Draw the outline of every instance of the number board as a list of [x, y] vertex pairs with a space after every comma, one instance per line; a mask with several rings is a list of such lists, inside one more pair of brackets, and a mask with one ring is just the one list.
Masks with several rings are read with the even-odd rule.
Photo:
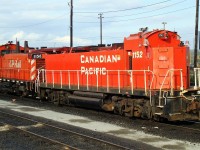
[[32, 59], [42, 59], [42, 54], [32, 54]]

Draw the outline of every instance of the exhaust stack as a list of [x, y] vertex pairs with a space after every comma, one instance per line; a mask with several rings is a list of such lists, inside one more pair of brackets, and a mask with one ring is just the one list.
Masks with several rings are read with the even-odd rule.
[[24, 41], [24, 53], [28, 53], [29, 47], [28, 45], [28, 41]]
[[16, 43], [16, 53], [20, 53], [20, 42], [18, 40]]

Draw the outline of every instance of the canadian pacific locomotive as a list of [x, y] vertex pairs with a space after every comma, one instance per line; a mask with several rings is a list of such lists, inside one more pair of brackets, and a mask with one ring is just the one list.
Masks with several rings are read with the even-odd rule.
[[200, 75], [196, 67], [194, 72], [195, 80], [195, 86], [190, 88], [190, 56], [189, 47], [180, 41], [180, 36], [175, 32], [164, 30], [154, 30], [149, 32], [142, 30], [136, 34], [132, 34], [124, 39], [124, 43], [115, 43], [110, 46], [95, 46], [52, 48], [42, 48], [38, 50], [30, 50], [25, 44], [24, 51], [1, 55], [1, 84], [9, 83], [9, 87], [13, 91], [23, 95], [36, 94], [42, 99], [51, 101], [55, 103], [94, 109], [99, 109], [130, 117], [138, 117], [157, 120], [166, 119], [170, 121], [185, 120], [200, 120], [200, 100], [199, 81]]

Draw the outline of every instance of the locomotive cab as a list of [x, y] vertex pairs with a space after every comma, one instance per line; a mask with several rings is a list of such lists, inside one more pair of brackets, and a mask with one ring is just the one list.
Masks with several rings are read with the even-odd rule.
[[[165, 118], [172, 121], [175, 120], [185, 120], [189, 119], [200, 120], [200, 115], [199, 110], [200, 108], [199, 97], [197, 89], [197, 80], [195, 83], [195, 89], [190, 89], [190, 82], [189, 78], [190, 72], [189, 66], [190, 60], [189, 47], [184, 45], [180, 40], [180, 36], [175, 32], [164, 30], [155, 30], [151, 32], [140, 32], [137, 34], [133, 34], [124, 40], [125, 50], [132, 51], [132, 56], [133, 60], [132, 62], [133, 70], [139, 70], [139, 69], [152, 71], [153, 75], [146, 74], [145, 82], [143, 76], [138, 72], [134, 75], [142, 81], [137, 85], [140, 88], [145, 87], [149, 89], [149, 93], [145, 93], [150, 96], [150, 103], [152, 114], [154, 114], [154, 118]], [[197, 79], [197, 74], [198, 70], [196, 68], [195, 73]], [[187, 114], [184, 113], [187, 112]]]

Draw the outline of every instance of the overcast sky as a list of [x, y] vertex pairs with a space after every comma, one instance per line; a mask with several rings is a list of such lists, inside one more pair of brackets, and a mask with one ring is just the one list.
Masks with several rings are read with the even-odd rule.
[[[147, 27], [151, 30], [164, 28], [162, 22], [167, 22], [166, 29], [178, 32], [183, 41], [189, 40], [190, 45], [193, 49], [194, 41], [196, 0], [74, 0], [74, 46], [87, 45], [94, 45], [99, 44], [100, 26], [99, 24], [98, 13], [103, 13], [103, 43], [109, 44], [114, 43], [123, 42], [123, 38], [129, 36], [129, 34], [138, 32], [140, 27]], [[30, 46], [38, 47], [43, 46], [53, 47], [64, 46], [69, 46], [70, 24], [70, 8], [68, 4], [69, 0], [0, 0], [0, 45], [6, 43], [11, 40], [14, 41], [18, 39], [23, 46], [24, 40], [28, 40]]]

